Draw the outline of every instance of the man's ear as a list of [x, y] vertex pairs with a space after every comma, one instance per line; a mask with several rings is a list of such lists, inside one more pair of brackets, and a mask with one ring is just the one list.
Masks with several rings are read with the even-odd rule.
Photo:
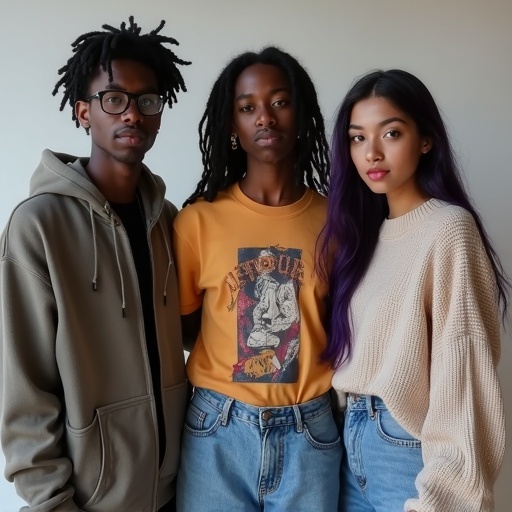
[[80, 100], [75, 103], [75, 115], [78, 120], [83, 128], [87, 130], [90, 128], [89, 111], [90, 103], [85, 101], [80, 101]]

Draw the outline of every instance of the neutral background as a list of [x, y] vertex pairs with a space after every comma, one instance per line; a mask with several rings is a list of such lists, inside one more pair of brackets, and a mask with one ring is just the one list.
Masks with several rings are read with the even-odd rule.
[[[166, 109], [160, 134], [155, 146], [146, 159], [146, 163], [167, 181], [167, 197], [178, 205], [191, 193], [201, 173], [197, 128], [211, 85], [223, 66], [238, 52], [275, 44], [296, 56], [309, 71], [316, 85], [329, 132], [335, 110], [354, 78], [374, 68], [400, 67], [415, 73], [427, 84], [443, 111], [471, 193], [508, 273], [512, 275], [512, 166], [512, 69], [512, 0], [402, 0], [351, 2], [340, 0], [261, 0], [254, 2], [243, 0], [109, 0], [45, 0], [0, 0], [0, 226], [4, 226], [14, 205], [27, 195], [29, 180], [44, 148], [88, 156], [90, 142], [84, 131], [74, 128], [69, 107], [59, 113], [60, 97], [52, 97], [51, 92], [58, 79], [57, 71], [71, 55], [71, 42], [82, 33], [98, 30], [104, 22], [116, 26], [133, 14], [145, 33], [155, 28], [162, 18], [168, 21], [163, 33], [174, 36], [182, 44], [174, 50], [183, 59], [193, 61], [193, 65], [182, 69], [188, 89], [171, 111]], [[503, 337], [500, 373], [506, 404], [508, 423], [512, 425], [512, 326]], [[509, 449], [496, 488], [496, 512], [510, 512], [512, 500], [512, 449]], [[0, 477], [0, 512], [15, 512], [22, 504], [12, 486]], [[4, 460], [0, 453], [0, 466], [3, 470]]]

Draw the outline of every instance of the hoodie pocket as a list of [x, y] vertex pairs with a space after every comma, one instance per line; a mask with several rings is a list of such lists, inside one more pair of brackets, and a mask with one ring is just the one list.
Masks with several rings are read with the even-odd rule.
[[93, 507], [96, 512], [111, 512], [115, 510], [140, 510], [146, 510], [153, 494], [157, 461], [153, 419], [150, 398], [145, 396], [98, 408], [91, 424], [83, 429], [76, 429], [67, 423], [67, 438], [69, 454], [73, 464], [73, 473], [71, 482], [75, 489], [75, 503], [85, 510]]
[[173, 479], [176, 474], [178, 469], [181, 441], [185, 412], [188, 398], [187, 393], [188, 393], [187, 382], [163, 389], [163, 405], [166, 427], [166, 454], [160, 472], [160, 479]]

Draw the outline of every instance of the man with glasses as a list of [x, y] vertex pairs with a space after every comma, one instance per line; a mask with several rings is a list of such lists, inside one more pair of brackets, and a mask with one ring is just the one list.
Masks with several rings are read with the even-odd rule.
[[73, 55], [59, 72], [62, 76], [52, 93], [64, 88], [61, 111], [68, 102], [72, 109], [72, 119], [92, 137], [90, 158], [79, 158], [46, 150], [32, 178], [30, 197], [15, 208], [1, 237], [0, 302], [1, 441], [6, 460], [6, 475], [32, 511], [84, 511], [141, 512], [172, 510], [181, 432], [187, 392], [170, 233], [176, 208], [164, 199], [165, 184], [141, 162], [157, 137], [163, 107], [176, 101], [176, 93], [187, 88], [176, 65], [190, 64], [179, 59], [165, 44], [179, 44], [173, 39], [159, 34], [165, 23], [144, 36], [132, 17], [118, 29], [104, 24], [105, 31], [83, 34], [73, 44]]

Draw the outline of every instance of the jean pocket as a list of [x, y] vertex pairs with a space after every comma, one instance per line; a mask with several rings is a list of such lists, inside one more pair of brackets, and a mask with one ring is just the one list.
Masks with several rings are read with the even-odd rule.
[[308, 442], [315, 448], [321, 450], [326, 450], [334, 448], [340, 445], [341, 440], [339, 435], [338, 428], [330, 410], [325, 413], [304, 422], [304, 435]]
[[188, 407], [185, 420], [185, 431], [193, 436], [202, 437], [206, 437], [215, 433], [219, 426], [221, 421], [221, 413], [197, 395], [195, 395]]
[[408, 433], [392, 416], [388, 410], [378, 410], [376, 413], [377, 431], [380, 437], [387, 442], [394, 445], [412, 448], [421, 449], [421, 442]]

